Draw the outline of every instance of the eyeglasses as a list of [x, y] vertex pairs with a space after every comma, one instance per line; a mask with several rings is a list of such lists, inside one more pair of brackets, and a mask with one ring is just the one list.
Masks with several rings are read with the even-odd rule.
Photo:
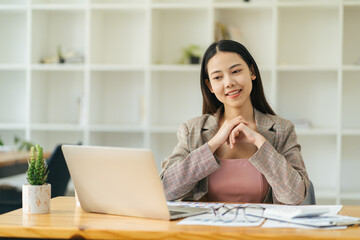
[[244, 221], [252, 223], [257, 222], [263, 218], [265, 208], [262, 207], [258, 205], [243, 205], [231, 207], [224, 205], [218, 208], [214, 208], [213, 211], [214, 215], [220, 220], [224, 222], [231, 222], [235, 221], [238, 217], [239, 213], [243, 215]]

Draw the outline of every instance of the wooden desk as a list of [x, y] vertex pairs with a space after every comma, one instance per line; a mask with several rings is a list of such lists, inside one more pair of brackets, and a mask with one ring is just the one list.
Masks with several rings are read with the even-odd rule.
[[[360, 226], [350, 227], [345, 230], [316, 230], [294, 229], [264, 229], [257, 227], [225, 227], [203, 226], [190, 226], [176, 225], [177, 221], [166, 221], [98, 214], [84, 212], [80, 208], [76, 206], [74, 197], [59, 197], [51, 200], [51, 213], [42, 215], [23, 215], [21, 209], [1, 215], [0, 216], [0, 237], [56, 238], [91, 239], [360, 239]], [[360, 217], [360, 206], [344, 206], [341, 214]]]
[[[25, 173], [28, 167], [27, 160], [29, 157], [29, 152], [20, 152], [14, 151], [12, 152], [0, 152], [0, 178], [10, 176], [21, 173]], [[44, 153], [44, 157], [46, 158], [50, 157], [51, 153]]]

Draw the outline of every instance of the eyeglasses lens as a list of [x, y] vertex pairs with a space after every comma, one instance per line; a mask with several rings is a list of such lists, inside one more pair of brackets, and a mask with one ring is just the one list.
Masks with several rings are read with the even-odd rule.
[[260, 207], [248, 207], [244, 209], [244, 216], [246, 220], [246, 221], [251, 222], [256, 222], [260, 220], [263, 216], [264, 209]]
[[244, 207], [237, 207], [229, 208], [225, 206], [222, 207], [218, 209], [213, 210], [215, 215], [222, 221], [227, 222], [237, 221], [250, 222], [256, 222], [263, 218], [263, 214], [264, 210], [261, 206], [257, 207], [258, 206]]
[[233, 208], [231, 209], [224, 207], [218, 210], [220, 211], [218, 212], [220, 219], [226, 222], [230, 222], [234, 221], [237, 217], [239, 213], [240, 210], [237, 208]]

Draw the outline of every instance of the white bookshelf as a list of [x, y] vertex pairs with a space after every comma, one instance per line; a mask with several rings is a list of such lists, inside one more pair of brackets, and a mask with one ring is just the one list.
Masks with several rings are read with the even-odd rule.
[[[191, 44], [200, 45], [204, 50], [214, 39], [215, 23], [219, 22], [235, 30], [234, 39], [245, 44], [258, 62], [268, 100], [279, 115], [292, 120], [306, 119], [312, 123], [310, 127], [296, 127], [304, 158], [310, 177], [314, 184], [319, 203], [360, 203], [360, 178], [358, 172], [360, 168], [360, 111], [357, 106], [360, 102], [358, 91], [360, 87], [360, 0], [252, 0], [248, 2], [237, 0], [1, 0], [0, 6], [0, 101], [2, 112], [0, 116], [0, 133], [4, 143], [11, 144], [15, 135], [42, 144], [46, 151], [52, 151], [57, 143], [79, 143], [97, 145], [152, 148], [159, 170], [161, 161], [170, 154], [177, 142], [176, 131], [181, 122], [201, 114], [202, 100], [199, 82], [200, 65], [179, 64], [183, 48]], [[84, 62], [76, 64], [41, 64], [40, 59], [57, 54], [58, 44], [63, 51], [72, 50], [84, 55]]]

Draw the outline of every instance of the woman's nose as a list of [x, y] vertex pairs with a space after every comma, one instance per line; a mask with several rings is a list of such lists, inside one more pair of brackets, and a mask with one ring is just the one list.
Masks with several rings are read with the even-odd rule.
[[235, 83], [234, 79], [230, 76], [226, 76], [225, 79], [225, 87], [230, 87], [234, 86]]

